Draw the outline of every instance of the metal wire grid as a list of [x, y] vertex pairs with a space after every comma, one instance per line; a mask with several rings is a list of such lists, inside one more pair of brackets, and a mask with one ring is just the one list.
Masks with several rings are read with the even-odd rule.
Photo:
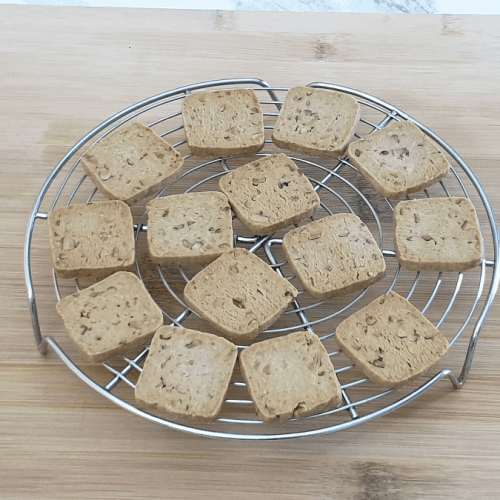
[[[484, 207], [489, 224], [483, 231], [491, 232], [493, 259], [484, 258], [480, 267], [476, 293], [460, 329], [450, 340], [451, 347], [466, 330], [482, 300], [482, 307], [472, 332], [462, 372], [458, 377], [449, 369], [442, 370], [421, 386], [406, 392], [398, 399], [387, 398], [396, 390], [382, 390], [372, 387], [360, 398], [352, 398], [352, 390], [361, 386], [370, 386], [370, 381], [358, 374], [342, 382], [345, 375], [357, 369], [346, 359], [337, 366], [337, 361], [342, 355], [333, 342], [335, 330], [333, 322], [366, 298], [369, 288], [325, 316], [310, 318], [324, 302], [310, 301], [302, 290], [284, 315], [285, 320], [263, 333], [262, 337], [280, 335], [300, 329], [316, 332], [327, 348], [340, 378], [344, 404], [340, 407], [305, 419], [276, 426], [264, 426], [256, 417], [248, 393], [240, 398], [227, 398], [225, 408], [236, 407], [243, 417], [237, 418], [222, 417], [211, 427], [189, 425], [145, 412], [113, 393], [118, 385], [135, 388], [134, 376], [140, 373], [150, 346], [146, 346], [133, 357], [121, 356], [125, 366], [113, 366], [113, 362], [101, 364], [113, 375], [105, 384], [98, 383], [75, 364], [52, 337], [42, 336], [37, 311], [31, 271], [31, 248], [35, 220], [47, 218], [47, 212], [56, 207], [74, 175], [79, 175], [80, 156], [96, 135], [105, 130], [95, 143], [127, 122], [161, 106], [180, 102], [192, 91], [219, 87], [248, 86], [269, 95], [270, 100], [261, 100], [262, 105], [272, 105], [279, 111], [282, 103], [277, 94], [288, 89], [273, 88], [259, 79], [221, 80], [188, 86], [156, 96], [124, 110], [97, 127], [74, 146], [56, 167], [42, 189], [31, 215], [26, 238], [25, 253], [26, 279], [36, 341], [43, 354], [49, 344], [74, 373], [100, 393], [117, 404], [149, 420], [186, 432], [207, 436], [249, 440], [280, 439], [328, 433], [352, 427], [386, 414], [416, 398], [443, 378], [448, 377], [455, 388], [461, 387], [466, 380], [479, 334], [491, 306], [500, 278], [497, 265], [499, 236], [494, 214], [484, 191], [470, 169], [454, 150], [431, 131], [400, 110], [376, 98], [354, 90], [330, 84], [314, 83], [309, 86], [346, 92], [356, 97], [364, 110], [374, 110], [383, 117], [376, 123], [361, 115], [366, 132], [382, 128], [393, 120], [412, 120], [437, 142], [456, 162], [459, 168], [452, 167], [452, 181], [458, 186], [462, 196], [471, 197], [458, 171], [465, 173]], [[354, 213], [352, 202], [345, 198], [355, 196], [373, 222], [374, 232], [386, 260], [395, 261], [395, 252], [385, 247], [380, 205], [376, 206], [348, 175], [358, 172], [344, 157], [330, 165], [326, 162], [316, 163], [307, 158], [291, 157], [303, 170], [316, 175], [308, 177], [322, 198], [334, 199], [342, 209]], [[293, 281], [295, 276], [287, 274], [286, 262], [280, 259], [281, 238], [277, 235], [259, 237], [235, 233], [235, 246], [243, 246], [265, 259], [282, 276]], [[180, 178], [202, 175], [185, 192], [202, 189], [238, 165], [229, 158], [219, 158], [192, 166]], [[196, 315], [186, 306], [171, 279], [171, 271], [158, 266], [158, 276], [180, 311], [174, 315], [163, 307], [163, 314], [171, 324], [184, 325]], [[465, 278], [463, 273], [459, 273], [451, 289], [451, 296], [435, 325], [440, 328], [452, 310]], [[70, 167], [46, 212], [39, 211], [48, 189], [65, 165]], [[439, 272], [430, 296], [421, 309], [424, 314], [430, 309], [443, 286], [444, 276]], [[136, 244], [141, 245], [141, 238], [147, 231], [145, 211], [136, 225]], [[180, 110], [150, 122], [151, 127], [167, 124], [181, 116]], [[86, 181], [84, 174], [67, 197], [66, 205], [72, 203]], [[401, 267], [397, 265], [385, 293], [395, 289], [401, 274]], [[417, 272], [406, 296], [409, 300], [414, 297], [422, 274]], [[187, 283], [193, 271], [178, 267], [177, 274], [183, 284]], [[179, 124], [159, 134], [164, 137], [174, 136], [184, 128]], [[231, 383], [236, 392], [245, 390], [245, 383], [236, 379]], [[333, 214], [331, 205], [322, 201], [321, 208], [323, 215]], [[440, 186], [445, 196], [452, 196], [448, 183], [441, 181]], [[390, 215], [393, 209], [393, 203], [383, 198], [382, 204]], [[484, 297], [488, 268], [492, 269], [489, 287]], [[149, 286], [143, 276], [144, 270], [138, 261], [137, 274]], [[53, 272], [56, 295], [61, 298], [58, 280]], [[275, 120], [279, 112], [266, 112], [267, 120]], [[98, 191], [94, 187], [85, 201], [91, 202]], [[182, 139], [172, 145], [181, 149], [187, 142]], [[360, 408], [378, 405], [361, 416]], [[185, 160], [194, 160], [190, 154], [185, 154]], [[331, 185], [335, 182], [340, 184], [340, 189]], [[429, 191], [425, 190], [423, 195], [430, 197]], [[269, 130], [274, 126], [270, 124], [264, 127]], [[75, 279], [77, 290], [81, 285]], [[266, 138], [266, 145], [273, 141]]]

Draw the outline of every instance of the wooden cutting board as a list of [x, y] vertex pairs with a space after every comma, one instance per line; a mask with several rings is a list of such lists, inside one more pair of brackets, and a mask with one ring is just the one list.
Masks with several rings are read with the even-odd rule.
[[[54, 166], [75, 142], [106, 118], [139, 100], [186, 84], [222, 78], [260, 77], [272, 85], [290, 87], [317, 81], [330, 82], [362, 90], [394, 104], [428, 126], [458, 151], [485, 187], [496, 213], [500, 207], [499, 159], [500, 18], [483, 16], [435, 16], [193, 11], [2, 5], [0, 9], [0, 133], [2, 259], [0, 264], [2, 300], [0, 412], [0, 498], [62, 499], [103, 498], [185, 498], [348, 499], [497, 498], [500, 463], [500, 391], [498, 386], [500, 347], [496, 326], [500, 320], [497, 300], [482, 332], [468, 383], [458, 392], [446, 380], [418, 400], [388, 416], [347, 431], [321, 437], [260, 443], [220, 441], [190, 436], [149, 423], [113, 405], [77, 379], [51, 350], [43, 357], [37, 351], [32, 333], [23, 274], [22, 255], [27, 219], [39, 189]], [[53, 310], [43, 306], [54, 301], [53, 285], [48, 280], [39, 287], [39, 310], [49, 328], [61, 328]]]

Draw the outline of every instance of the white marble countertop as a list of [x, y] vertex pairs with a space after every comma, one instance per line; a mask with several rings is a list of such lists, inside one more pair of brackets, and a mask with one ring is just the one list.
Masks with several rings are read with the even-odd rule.
[[181, 3], [177, 0], [0, 0], [0, 4], [41, 5], [74, 6], [103, 7], [125, 7], [187, 9], [222, 10], [275, 11], [310, 12], [337, 12], [403, 14], [407, 13], [416, 14], [467, 14], [500, 15], [500, 2], [496, 0], [185, 0]]

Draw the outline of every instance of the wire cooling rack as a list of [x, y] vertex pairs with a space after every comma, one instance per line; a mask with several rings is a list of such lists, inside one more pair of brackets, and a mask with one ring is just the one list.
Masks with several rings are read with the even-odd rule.
[[[35, 340], [43, 355], [50, 346], [76, 375], [99, 393], [120, 406], [151, 421], [185, 432], [212, 437], [248, 440], [282, 439], [330, 433], [349, 428], [382, 416], [412, 401], [443, 379], [448, 377], [455, 389], [461, 388], [467, 378], [480, 332], [492, 304], [499, 283], [498, 264], [499, 234], [494, 213], [484, 190], [470, 168], [454, 150], [432, 131], [397, 108], [377, 98], [356, 90], [326, 83], [311, 83], [310, 87], [330, 89], [351, 94], [361, 105], [361, 119], [355, 136], [359, 138], [396, 120], [411, 120], [439, 144], [453, 166], [447, 179], [410, 198], [464, 196], [472, 200], [477, 210], [485, 245], [485, 253], [480, 267], [463, 273], [415, 273], [404, 270], [397, 264], [392, 239], [392, 215], [394, 203], [378, 194], [346, 159], [327, 160], [299, 155], [289, 155], [307, 176], [320, 196], [321, 207], [312, 220], [340, 212], [353, 212], [367, 224], [383, 252], [387, 265], [387, 275], [383, 280], [360, 293], [319, 303], [306, 294], [289, 267], [281, 247], [284, 231], [266, 236], [250, 235], [233, 216], [235, 246], [247, 248], [269, 263], [277, 273], [290, 280], [299, 291], [299, 295], [279, 321], [259, 336], [259, 340], [299, 330], [308, 330], [317, 334], [329, 352], [341, 385], [343, 400], [342, 407], [307, 418], [271, 425], [263, 424], [258, 418], [244, 382], [236, 369], [219, 419], [213, 424], [194, 424], [154, 412], [145, 412], [135, 405], [133, 390], [148, 352], [149, 345], [100, 365], [85, 363], [54, 318], [56, 300], [89, 285], [91, 280], [58, 280], [51, 269], [46, 224], [48, 213], [58, 206], [104, 199], [84, 173], [80, 160], [82, 154], [92, 145], [127, 122], [136, 121], [147, 124], [184, 154], [185, 164], [182, 179], [157, 196], [196, 191], [216, 190], [219, 177], [248, 162], [251, 158], [221, 158], [204, 161], [191, 155], [185, 141], [181, 116], [182, 101], [191, 91], [239, 88], [253, 88], [259, 95], [264, 112], [266, 135], [265, 148], [256, 156], [264, 156], [278, 152], [271, 139], [271, 132], [288, 89], [271, 87], [261, 79], [230, 79], [185, 86], [144, 100], [109, 118], [76, 143], [54, 169], [42, 188], [30, 217], [26, 238], [24, 259], [26, 279]], [[335, 329], [339, 322], [380, 295], [393, 290], [404, 295], [436, 325], [450, 342], [450, 354], [438, 364], [430, 375], [421, 377], [407, 388], [383, 390], [373, 385], [339, 350], [335, 342]], [[182, 295], [183, 287], [200, 268], [154, 266], [148, 258], [146, 240], [147, 224], [146, 201], [133, 206], [137, 255], [137, 273], [161, 308], [167, 323], [212, 332], [209, 326], [185, 305]], [[54, 285], [51, 304], [38, 312], [36, 294], [47, 293], [47, 284], [52, 278]]]

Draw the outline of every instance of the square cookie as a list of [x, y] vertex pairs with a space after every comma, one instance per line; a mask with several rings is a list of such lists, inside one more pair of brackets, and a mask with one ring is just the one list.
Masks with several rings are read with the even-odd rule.
[[72, 295], [66, 297], [56, 304], [57, 311], [62, 319], [70, 337], [86, 360], [92, 363], [99, 363], [148, 341], [163, 323], [163, 314], [149, 294], [140, 279], [135, 275], [129, 272], [118, 272], [100, 282]]
[[398, 199], [408, 194], [419, 191], [441, 180], [447, 175], [449, 168], [449, 163], [434, 141], [410, 121], [394, 122], [382, 129], [374, 132], [357, 141], [350, 143], [348, 150], [349, 160], [381, 194], [387, 198]]
[[222, 177], [219, 182], [219, 188], [228, 198], [233, 210], [240, 221], [247, 229], [257, 235], [269, 234], [296, 223], [312, 215], [320, 205], [320, 198], [307, 178], [292, 160], [282, 153], [262, 158], [242, 166]]
[[54, 209], [48, 216], [49, 237], [53, 267], [58, 277], [63, 278], [72, 278], [88, 276], [103, 276], [116, 271], [132, 269], [135, 263], [135, 246], [133, 222], [132, 215], [129, 207], [123, 201], [106, 201], [87, 204], [76, 204]]
[[233, 248], [232, 216], [230, 207], [226, 196], [219, 192], [195, 192], [158, 198], [148, 203], [147, 208], [149, 213], [148, 230], [148, 242], [150, 254], [153, 262], [160, 264], [207, 264], [220, 256], [223, 252]]
[[327, 351], [320, 340], [314, 333], [302, 331], [256, 343], [241, 352], [239, 357], [242, 373], [260, 418], [267, 423], [283, 421], [293, 418], [300, 418], [319, 413], [324, 410], [340, 406], [342, 399], [339, 383]]
[[472, 203], [466, 198], [455, 197], [412, 200], [398, 203], [394, 211], [395, 229], [395, 249], [399, 263], [408, 270], [417, 271], [459, 272], [475, 267], [480, 264], [483, 256], [483, 242], [475, 209]]
[[100, 191], [109, 199], [120, 200], [130, 205], [158, 192], [172, 184], [179, 178], [184, 162], [182, 155], [150, 128], [139, 123], [134, 123], [121, 127], [111, 134], [103, 139], [82, 156], [82, 164], [86, 172]]
[[264, 145], [264, 124], [261, 106], [255, 91], [247, 89], [237, 89], [232, 91], [200, 92], [192, 93], [184, 99], [182, 107], [182, 117], [188, 145], [193, 155], [211, 157], [250, 155], [260, 151]]
[[152, 341], [149, 353], [135, 389], [136, 401], [147, 407], [152, 407], [178, 417], [207, 422], [215, 420], [220, 412], [230, 382], [237, 356], [237, 349], [234, 344], [218, 336], [179, 327], [165, 326], [158, 330]]
[[386, 387], [399, 387], [422, 374], [435, 364], [448, 350], [448, 341], [410, 302], [396, 293], [392, 293], [378, 298], [340, 323], [336, 330], [336, 338], [341, 350], [359, 367], [364, 374], [376, 384]]
[[296, 152], [324, 157], [337, 157], [343, 154], [354, 134], [360, 115], [360, 106], [354, 98], [346, 94], [330, 90], [306, 87], [297, 87], [290, 90], [288, 94], [275, 126], [272, 137], [273, 141], [279, 148], [288, 149]]
[[318, 220], [290, 231], [283, 237], [283, 246], [288, 262], [307, 292], [319, 301], [332, 297], [362, 290], [382, 279], [385, 275], [386, 267], [384, 258], [372, 235], [364, 223], [355, 214], [336, 214]]
[[280, 276], [267, 264], [261, 259], [245, 249], [237, 248], [225, 253], [194, 276], [184, 289], [184, 299], [187, 305], [229, 339], [252, 339], [278, 319], [297, 295], [297, 290], [285, 279]]

